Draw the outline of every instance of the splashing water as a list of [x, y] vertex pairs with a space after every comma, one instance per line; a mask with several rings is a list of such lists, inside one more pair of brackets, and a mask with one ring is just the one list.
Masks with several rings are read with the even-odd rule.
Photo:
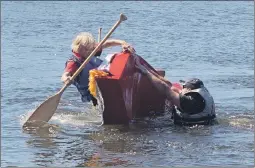
[[103, 125], [103, 117], [104, 105], [104, 101], [100, 90], [97, 84], [96, 85], [96, 97], [98, 105], [96, 106], [94, 106], [89, 103], [85, 107], [84, 111], [86, 111], [86, 113], [84, 112], [75, 112], [58, 110], [52, 118], [51, 120], [55, 122], [63, 124], [67, 124], [79, 126], [90, 125], [99, 125], [99, 126]]
[[21, 125], [23, 125], [28, 119], [32, 114], [34, 110], [35, 109], [32, 109], [23, 114], [19, 116], [19, 120]]
[[102, 94], [100, 88], [99, 89], [97, 82], [96, 85], [96, 96], [97, 94], [96, 98], [98, 103], [97, 108], [98, 112], [101, 116], [101, 125], [105, 124], [104, 123], [103, 117], [104, 105], [104, 100], [102, 96]]
[[229, 124], [236, 127], [244, 128], [249, 129], [253, 129], [254, 127], [254, 116], [250, 115], [243, 115], [239, 116], [234, 116], [230, 117], [230, 119]]

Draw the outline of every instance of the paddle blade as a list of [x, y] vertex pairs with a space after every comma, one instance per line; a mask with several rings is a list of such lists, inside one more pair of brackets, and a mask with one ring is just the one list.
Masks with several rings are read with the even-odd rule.
[[38, 121], [43, 122], [41, 121], [48, 122], [53, 115], [56, 110], [60, 100], [62, 93], [63, 92], [59, 92], [53, 96], [50, 97], [39, 106], [33, 113], [25, 123], [23, 126], [24, 127], [25, 127], [32, 124], [28, 124], [31, 123], [35, 122], [33, 121]]

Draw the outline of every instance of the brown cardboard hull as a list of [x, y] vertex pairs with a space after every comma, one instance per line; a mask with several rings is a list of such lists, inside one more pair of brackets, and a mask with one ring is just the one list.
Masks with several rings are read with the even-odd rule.
[[[139, 118], [143, 117], [148, 116], [150, 111], [160, 112], [164, 112], [165, 97], [159, 93], [146, 76], [140, 73], [135, 67], [134, 56], [129, 53], [117, 53], [110, 64], [110, 72], [112, 76], [97, 78], [96, 80], [102, 94], [102, 97], [104, 101], [104, 109], [103, 114], [104, 124], [127, 124], [131, 120], [135, 118]], [[157, 71], [150, 66], [145, 60], [143, 60], [151, 70]], [[164, 76], [164, 71], [160, 71], [158, 73]]]

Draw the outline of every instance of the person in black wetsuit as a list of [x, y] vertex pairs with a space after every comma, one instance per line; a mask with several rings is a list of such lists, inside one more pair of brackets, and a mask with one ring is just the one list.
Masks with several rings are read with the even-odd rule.
[[215, 112], [215, 104], [213, 98], [201, 80], [197, 78], [192, 78], [182, 82], [182, 88], [180, 89], [172, 85], [172, 83], [161, 76], [152, 71], [149, 71], [145, 66], [141, 64], [139, 58], [136, 58], [136, 66], [142, 73], [146, 75], [153, 84], [158, 90], [160, 92], [165, 95], [170, 102], [176, 107], [173, 112], [172, 118], [175, 124], [187, 125], [200, 124], [207, 125], [211, 123], [216, 117]]

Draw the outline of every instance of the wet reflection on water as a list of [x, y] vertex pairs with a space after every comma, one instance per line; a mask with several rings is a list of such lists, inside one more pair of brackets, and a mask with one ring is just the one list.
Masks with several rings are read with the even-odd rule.
[[[223, 143], [217, 135], [223, 134], [231, 136], [235, 132], [235, 128], [222, 129], [221, 121], [212, 126], [198, 126], [186, 127], [176, 126], [168, 119], [168, 115], [153, 118], [147, 118], [134, 121], [127, 125], [90, 125], [88, 129], [86, 126], [72, 126], [61, 128], [55, 124], [43, 124], [35, 129], [25, 130], [23, 131], [29, 134], [30, 138], [26, 141], [27, 145], [35, 149], [33, 162], [39, 166], [61, 165], [70, 166], [76, 165], [82, 167], [101, 167], [122, 165], [123, 166], [130, 166], [139, 164], [146, 165], [160, 165], [165, 166], [169, 164], [173, 165], [177, 165], [181, 163], [180, 159], [183, 158], [186, 160], [201, 162], [203, 158], [216, 157], [212, 153], [224, 153], [229, 156], [239, 158], [233, 150], [233, 146], [236, 142], [234, 141], [232, 145], [229, 142]], [[252, 149], [252, 142], [250, 146], [239, 146], [235, 145], [235, 150]], [[157, 160], [147, 158], [147, 156], [157, 156]], [[160, 159], [164, 160], [164, 164], [160, 163]], [[235, 137], [237, 142], [237, 137]]]

